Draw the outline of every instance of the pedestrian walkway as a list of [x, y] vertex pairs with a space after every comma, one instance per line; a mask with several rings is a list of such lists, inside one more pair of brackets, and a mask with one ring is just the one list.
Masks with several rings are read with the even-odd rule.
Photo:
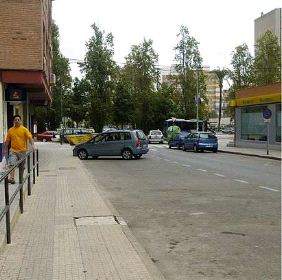
[[219, 152], [231, 153], [249, 156], [253, 156], [257, 157], [273, 159], [277, 160], [281, 160], [281, 150], [272, 150], [274, 149], [269, 150], [269, 154], [267, 154], [267, 149], [258, 149], [254, 148], [236, 147], [232, 146], [233, 139], [234, 135], [218, 135], [218, 138]]
[[126, 224], [113, 207], [99, 195], [94, 178], [87, 171], [82, 162], [72, 156], [72, 148], [68, 145], [60, 145], [56, 143], [38, 144], [40, 155], [40, 174], [32, 190], [32, 195], [26, 199], [24, 206], [24, 212], [19, 218], [12, 233], [12, 243], [2, 247], [0, 258], [0, 279], [7, 280], [43, 280], [47, 279], [58, 280], [78, 279], [101, 280], [137, 280], [164, 279], [153, 263], [131, 233]]

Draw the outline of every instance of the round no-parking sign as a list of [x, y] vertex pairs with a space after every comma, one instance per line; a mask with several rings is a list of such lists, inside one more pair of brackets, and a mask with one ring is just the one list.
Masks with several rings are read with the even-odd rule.
[[266, 119], [270, 119], [272, 115], [272, 111], [271, 110], [267, 108], [267, 110], [266, 108], [263, 112], [263, 118]]

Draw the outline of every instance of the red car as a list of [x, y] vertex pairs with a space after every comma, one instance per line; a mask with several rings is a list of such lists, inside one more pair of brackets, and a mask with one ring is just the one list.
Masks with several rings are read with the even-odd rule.
[[56, 137], [54, 136], [58, 133], [55, 131], [46, 131], [42, 133], [36, 135], [36, 139], [39, 141], [43, 141], [44, 142], [49, 141], [53, 140], [51, 139]]

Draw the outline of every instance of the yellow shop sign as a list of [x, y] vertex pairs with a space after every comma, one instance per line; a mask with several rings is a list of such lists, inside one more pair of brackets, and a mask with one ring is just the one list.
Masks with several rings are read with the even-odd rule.
[[264, 95], [260, 96], [250, 97], [235, 99], [231, 100], [229, 103], [230, 106], [244, 106], [260, 104], [276, 103], [281, 102], [281, 93], [274, 93], [276, 94]]

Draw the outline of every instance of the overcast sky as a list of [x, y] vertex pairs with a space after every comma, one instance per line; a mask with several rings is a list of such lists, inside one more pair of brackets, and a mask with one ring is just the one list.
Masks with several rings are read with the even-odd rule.
[[[159, 56], [159, 65], [168, 66], [174, 63], [174, 48], [178, 42], [177, 35], [181, 25], [185, 25], [191, 34], [199, 43], [200, 52], [203, 59], [203, 65], [213, 68], [230, 67], [231, 53], [239, 45], [247, 43], [251, 52], [253, 52], [254, 38], [254, 20], [260, 16], [261, 12], [265, 13], [282, 6], [280, 0], [199, 0], [195, 1], [183, 0], [84, 0], [54, 0], [53, 5], [53, 18], [59, 27], [61, 52], [65, 57], [75, 59], [83, 59], [86, 51], [85, 44], [94, 33], [90, 26], [95, 22], [99, 28], [107, 33], [112, 33], [114, 37], [115, 61], [121, 64], [125, 61], [124, 57], [128, 55], [132, 45], [140, 44], [144, 38], [153, 40], [153, 47]], [[81, 76], [75, 64], [71, 64], [72, 68], [72, 76]]]

